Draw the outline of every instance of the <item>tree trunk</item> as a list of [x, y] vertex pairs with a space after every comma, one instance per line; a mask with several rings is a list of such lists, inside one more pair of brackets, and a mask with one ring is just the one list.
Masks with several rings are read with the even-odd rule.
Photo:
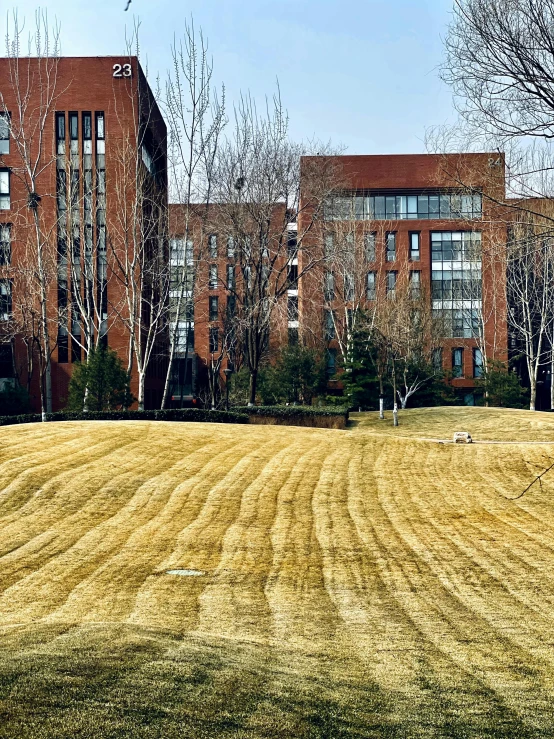
[[396, 379], [396, 375], [394, 363], [394, 359], [391, 367], [393, 367], [392, 371], [393, 389], [394, 396], [393, 417], [393, 426], [396, 427], [398, 426], [398, 409], [397, 398]]
[[536, 380], [532, 374], [530, 377], [530, 410], [535, 412], [536, 408]]
[[250, 374], [249, 391], [249, 399], [248, 406], [255, 406], [256, 404], [257, 378], [258, 379], [258, 369], [254, 370], [251, 370]]
[[[554, 410], [554, 346], [551, 350], [550, 383], [550, 401], [551, 409]], [[553, 339], [554, 342], [554, 336]]]
[[384, 402], [383, 383], [382, 376], [379, 376], [379, 388], [380, 392], [379, 397], [379, 419], [384, 421]]
[[139, 381], [138, 394], [138, 411], [144, 411], [145, 382], [146, 375], [145, 371], [139, 371], [138, 376]]

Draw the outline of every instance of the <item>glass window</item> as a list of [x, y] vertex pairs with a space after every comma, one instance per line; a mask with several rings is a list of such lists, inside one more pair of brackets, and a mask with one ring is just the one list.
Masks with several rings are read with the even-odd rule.
[[214, 353], [218, 351], [219, 345], [219, 329], [216, 327], [210, 327], [209, 332], [209, 352]]
[[92, 117], [90, 112], [86, 112], [82, 114], [83, 138], [85, 140], [92, 140]]
[[208, 238], [208, 242], [209, 252], [210, 258], [214, 259], [217, 258], [217, 234], [210, 234]]
[[409, 257], [411, 261], [420, 261], [420, 232], [412, 232], [409, 234], [410, 248], [410, 257]]
[[235, 270], [234, 265], [227, 265], [227, 289], [231, 290], [235, 290]]
[[65, 113], [59, 111], [56, 115], [56, 141], [65, 141]]
[[483, 364], [484, 366], [482, 351], [478, 348], [473, 348], [473, 378], [479, 378], [483, 377], [484, 369]]
[[227, 240], [227, 257], [230, 258], [234, 258], [235, 254], [235, 247], [234, 238], [230, 235]]
[[375, 300], [376, 296], [376, 273], [372, 271], [373, 272], [368, 272], [367, 277], [367, 281], [366, 296], [367, 300]]
[[391, 296], [395, 294], [396, 285], [397, 277], [397, 271], [388, 271], [386, 274], [386, 289], [387, 295]]
[[365, 249], [366, 259], [369, 262], [374, 262], [376, 259], [376, 240], [377, 234], [374, 232], [364, 234]]
[[70, 140], [78, 140], [78, 113], [69, 113], [69, 126]]
[[219, 320], [219, 307], [218, 303], [219, 299], [218, 296], [209, 296], [209, 321], [213, 322]]
[[421, 295], [421, 272], [418, 270], [413, 270], [409, 272], [410, 276], [410, 281], [411, 295], [413, 299], [419, 299]]
[[96, 112], [96, 136], [97, 140], [105, 140], [105, 129], [104, 112]]
[[328, 257], [332, 256], [333, 252], [334, 242], [334, 235], [330, 233], [324, 234], [324, 257]]
[[0, 154], [9, 154], [10, 126], [10, 120], [9, 113], [5, 112], [0, 112]]
[[453, 377], [463, 377], [463, 356], [464, 352], [463, 348], [454, 348], [452, 351], [452, 369]]
[[11, 318], [12, 308], [12, 289], [10, 280], [0, 280], [0, 321], [7, 321]]
[[0, 169], [0, 210], [9, 210], [11, 206], [10, 197], [10, 171], [7, 169]]
[[396, 232], [386, 232], [386, 261], [389, 262], [395, 261], [396, 257]]
[[354, 276], [351, 274], [344, 274], [344, 299], [350, 302], [355, 299], [355, 293]]
[[334, 377], [336, 373], [336, 359], [337, 353], [336, 349], [330, 349], [327, 351], [326, 374], [328, 378]]
[[324, 334], [325, 340], [330, 341], [335, 337], [335, 333], [334, 316], [333, 311], [329, 310], [324, 310]]
[[0, 224], [0, 266], [6, 266], [11, 264], [11, 224]]
[[324, 277], [324, 299], [328, 302], [333, 300], [335, 295], [334, 294], [334, 276], [331, 272], [327, 272]]
[[298, 295], [287, 295], [287, 312], [289, 321], [298, 321], [299, 312], [298, 311]]
[[288, 289], [298, 289], [298, 264], [289, 264], [287, 280], [288, 280]]
[[209, 290], [213, 290], [217, 289], [218, 285], [218, 268], [216, 264], [211, 264], [209, 270]]

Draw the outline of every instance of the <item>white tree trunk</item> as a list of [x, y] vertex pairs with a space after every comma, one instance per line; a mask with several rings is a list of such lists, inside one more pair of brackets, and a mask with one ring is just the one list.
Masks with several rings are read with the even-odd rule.
[[380, 395], [379, 402], [379, 418], [380, 420], [384, 420], [385, 416], [384, 415], [384, 398]]
[[146, 376], [145, 371], [139, 371], [138, 376], [139, 381], [138, 394], [138, 411], [144, 411], [145, 382]]

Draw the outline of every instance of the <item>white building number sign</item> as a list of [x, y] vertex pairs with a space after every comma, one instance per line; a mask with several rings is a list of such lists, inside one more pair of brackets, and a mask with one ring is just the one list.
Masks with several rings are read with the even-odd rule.
[[124, 77], [132, 77], [132, 68], [130, 63], [122, 64], [117, 63], [113, 65], [113, 77], [117, 78]]

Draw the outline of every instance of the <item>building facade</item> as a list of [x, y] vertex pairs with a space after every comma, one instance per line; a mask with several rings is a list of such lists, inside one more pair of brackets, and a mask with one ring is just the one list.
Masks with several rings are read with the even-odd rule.
[[[150, 267], [167, 247], [166, 234], [167, 176], [166, 159], [166, 126], [136, 57], [0, 59], [0, 233], [2, 240], [0, 263], [0, 327], [1, 335], [0, 384], [15, 377], [29, 392], [34, 410], [39, 410], [42, 398], [45, 411], [64, 408], [73, 365], [84, 358], [91, 347], [104, 343], [115, 349], [131, 372], [131, 392], [152, 408], [158, 404], [163, 386], [164, 338], [156, 325], [152, 348], [145, 345], [151, 328], [153, 300], [146, 306], [140, 295], [142, 284], [154, 281]], [[148, 348], [153, 357], [145, 374], [137, 357]]]
[[[505, 243], [506, 239], [506, 220], [499, 217], [499, 208], [504, 199], [504, 158], [495, 154], [468, 154], [464, 155], [392, 155], [335, 157], [337, 188], [331, 197], [320, 224], [306, 237], [321, 247], [321, 267], [308, 273], [300, 284], [300, 327], [305, 322], [316, 335], [319, 326], [328, 344], [329, 376], [333, 373], [337, 354], [345, 353], [338, 333], [348, 333], [351, 327], [346, 325], [360, 308], [371, 312], [379, 301], [395, 295], [403, 287], [414, 298], [426, 300], [440, 327], [433, 362], [452, 377], [451, 383], [459, 396], [468, 403], [474, 403], [475, 380], [482, 376], [484, 361], [507, 359]], [[300, 270], [303, 251], [300, 247]]]

